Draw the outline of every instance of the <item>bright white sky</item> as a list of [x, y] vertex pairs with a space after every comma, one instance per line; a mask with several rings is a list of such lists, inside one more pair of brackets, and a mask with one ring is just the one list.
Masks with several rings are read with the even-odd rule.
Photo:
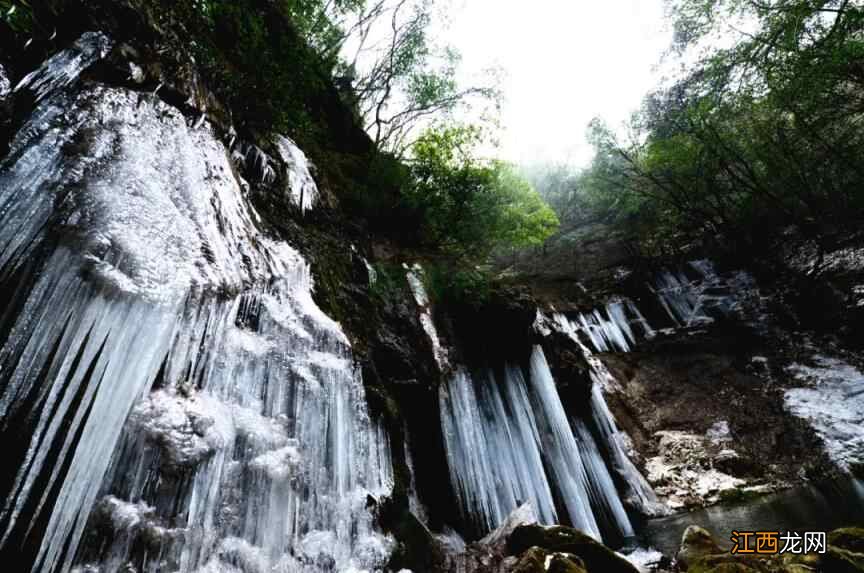
[[504, 104], [501, 115], [502, 132], [500, 153], [504, 159], [523, 164], [543, 161], [572, 163], [581, 167], [591, 159], [592, 151], [585, 138], [587, 124], [596, 115], [615, 128], [638, 108], [644, 95], [661, 80], [656, 67], [671, 41], [671, 31], [663, 19], [663, 0], [455, 0], [446, 29], [441, 33], [442, 41], [457, 48], [463, 56], [462, 70], [469, 75], [496, 65], [503, 70]]

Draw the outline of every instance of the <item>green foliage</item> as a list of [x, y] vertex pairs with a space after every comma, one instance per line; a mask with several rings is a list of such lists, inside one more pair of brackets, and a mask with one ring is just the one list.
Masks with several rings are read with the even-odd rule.
[[[301, 140], [317, 139], [315, 119], [309, 111], [309, 100], [325, 88], [326, 64], [314, 50], [310, 49], [294, 27], [292, 17], [293, 3], [273, 4], [259, 0], [207, 0], [198, 6], [203, 19], [187, 13], [184, 18], [194, 27], [196, 40], [192, 45], [198, 62], [203, 66], [212, 86], [222, 95], [232, 111], [240, 117], [249, 129], [265, 133], [275, 132], [288, 133]], [[315, 11], [307, 17], [315, 18]]]
[[366, 4], [366, 0], [333, 0], [329, 2], [304, 0], [281, 0], [283, 10], [299, 34], [332, 68], [337, 64], [338, 49], [344, 39], [345, 32], [339, 24], [338, 19], [352, 13], [361, 11]]
[[615, 214], [615, 218], [642, 234], [644, 243], [662, 246], [712, 236], [740, 246], [769, 245], [790, 225], [816, 239], [834, 231], [827, 223], [854, 225], [864, 211], [864, 169], [859, 162], [864, 150], [864, 67], [864, 7], [844, 0], [676, 0], [672, 12], [676, 27], [677, 50], [704, 50], [707, 39], [733, 19], [755, 27], [730, 48], [708, 50], [687, 73], [670, 86], [650, 94], [631, 124], [631, 140], [621, 141], [599, 123], [592, 126], [592, 139], [598, 154], [584, 177], [585, 191], [595, 208]]
[[476, 127], [455, 126], [427, 130], [414, 145], [410, 168], [412, 183], [404, 192], [407, 204], [422, 215], [422, 234], [427, 244], [436, 246], [453, 255], [480, 260], [497, 247], [516, 247], [542, 244], [558, 227], [557, 217], [526, 180], [520, 177], [512, 166], [500, 161], [484, 161], [477, 158], [477, 148], [482, 141], [482, 134]]
[[32, 29], [33, 24], [32, 19], [33, 19], [32, 10], [28, 4], [11, 0], [0, 0], [0, 20], [7, 24], [12, 31], [18, 33], [24, 33]]
[[469, 306], [476, 307], [482, 306], [489, 298], [494, 288], [495, 282], [492, 273], [486, 267], [469, 265], [456, 267], [448, 264], [433, 264], [425, 265], [425, 285], [430, 298], [442, 308], [449, 308]]
[[67, 4], [71, 4], [66, 0], [0, 0], [0, 23], [5, 24], [12, 33], [20, 35], [22, 40], [26, 41], [35, 35], [43, 35], [47, 37], [55, 31], [54, 25], [57, 15], [63, 12]]
[[583, 195], [582, 172], [567, 164], [535, 164], [528, 166], [522, 167], [521, 171], [526, 178], [537, 191], [540, 196], [556, 213], [562, 225], [576, 224], [588, 214], [588, 206]]
[[375, 279], [370, 286], [370, 293], [381, 301], [389, 301], [393, 299], [395, 294], [405, 291], [408, 287], [405, 269], [399, 264], [377, 262], [372, 265]]

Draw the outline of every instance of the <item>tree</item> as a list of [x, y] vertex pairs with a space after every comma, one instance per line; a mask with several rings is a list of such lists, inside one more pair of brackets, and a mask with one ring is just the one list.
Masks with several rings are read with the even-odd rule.
[[559, 224], [555, 214], [525, 179], [519, 176], [513, 166], [497, 160], [484, 161], [477, 158], [477, 149], [483, 140], [482, 131], [470, 125], [429, 129], [424, 132], [413, 146], [409, 165], [413, 182], [404, 194], [407, 203], [422, 214], [423, 227], [422, 232], [426, 242], [456, 256], [481, 261], [496, 248], [540, 245], [556, 230]]
[[[842, 0], [677, 0], [671, 4], [676, 27], [676, 51], [697, 53], [695, 61], [678, 80], [650, 94], [630, 125], [632, 137], [621, 142], [608, 131], [595, 126], [594, 141], [597, 151], [590, 188], [603, 208], [626, 205], [656, 237], [658, 228], [682, 242], [714, 235], [747, 248], [759, 245], [768, 248], [790, 226], [819, 241], [833, 232], [824, 221], [853, 223], [864, 210], [864, 170], [859, 164], [864, 145], [864, 89], [864, 7]], [[738, 34], [732, 46], [716, 47], [708, 41], [712, 36]]]
[[580, 189], [582, 176], [581, 171], [565, 163], [559, 164], [539, 164], [527, 166], [522, 169], [523, 174], [547, 204], [555, 211], [563, 226], [578, 223], [586, 213], [586, 206]]
[[402, 157], [425, 122], [430, 123], [474, 102], [497, 103], [498, 93], [491, 75], [484, 80], [485, 85], [461, 86], [457, 80], [457, 71], [461, 56], [452, 46], [436, 47], [428, 34], [436, 5], [432, 0], [376, 0], [353, 13], [353, 20], [342, 22], [343, 35], [338, 46], [344, 59], [337, 74], [351, 83], [350, 95], [368, 131], [378, 147]]
[[[480, 85], [462, 86], [456, 78], [461, 55], [452, 47], [436, 45], [430, 37], [433, 14], [440, 7], [432, 0], [279, 0], [269, 5], [267, 10], [279, 13], [308, 45], [320, 60], [313, 65], [291, 66], [266, 56], [277, 52], [278, 42], [274, 42], [274, 23], [260, 20], [266, 12], [259, 9], [250, 12], [248, 8], [225, 0], [198, 0], [194, 5], [216, 28], [215, 39], [237, 37], [224, 32], [227, 24], [229, 31], [244, 29], [237, 41], [242, 44], [239, 55], [228, 53], [231, 60], [245, 59], [241, 73], [264, 76], [256, 84], [270, 88], [281, 83], [283, 72], [305, 67], [323, 67], [331, 76], [346, 102], [351, 106], [379, 149], [401, 158], [424, 126], [446, 118], [475, 104], [486, 106], [497, 104], [498, 95], [492, 72]], [[253, 101], [248, 106], [260, 107]]]

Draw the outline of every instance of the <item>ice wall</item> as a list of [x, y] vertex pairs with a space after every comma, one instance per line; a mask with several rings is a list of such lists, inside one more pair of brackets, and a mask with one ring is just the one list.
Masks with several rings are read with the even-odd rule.
[[706, 260], [696, 260], [688, 263], [687, 268], [677, 271], [665, 271], [658, 274], [650, 287], [654, 292], [662, 306], [675, 325], [688, 327], [712, 322], [717, 315], [726, 315], [739, 311], [752, 295], [758, 296], [753, 279], [746, 273], [742, 271], [733, 272], [725, 276], [718, 273], [711, 262]]
[[[110, 49], [110, 39], [89, 33], [21, 82], [15, 90], [32, 94], [39, 101], [31, 118], [18, 132], [0, 169], [0, 288], [6, 301], [0, 313], [0, 435], [9, 448], [0, 484], [4, 500], [0, 514], [0, 552], [30, 556], [33, 573], [134, 570], [215, 573], [381, 569], [394, 543], [374, 527], [373, 505], [393, 487], [387, 434], [366, 413], [362, 383], [342, 329], [314, 304], [309, 266], [293, 248], [263, 235], [226, 151], [205, 122], [192, 122], [154, 96], [79, 82], [78, 74]], [[303, 155], [292, 152], [291, 172], [299, 174], [299, 206], [307, 207], [317, 194]]]
[[[441, 388], [440, 406], [451, 477], [466, 519], [483, 532], [494, 530], [513, 510], [529, 501], [543, 524], [566, 521], [599, 539], [603, 528], [624, 537], [631, 536], [633, 531], [606, 466], [590, 434], [573, 434], [542, 349], [535, 346], [526, 369], [512, 363], [497, 371], [487, 370], [471, 374], [464, 370], [459, 371]], [[561, 500], [560, 508], [556, 506], [555, 497]]]
[[[538, 322], [567, 335], [580, 349], [588, 365], [592, 385], [589, 410], [592, 424], [600, 446], [605, 449], [605, 457], [623, 486], [622, 495], [632, 507], [637, 507], [644, 515], [657, 515], [667, 513], [666, 509], [658, 500], [653, 490], [644, 477], [634, 464], [628, 452], [633, 451], [628, 436], [619, 430], [605, 400], [604, 392], [614, 392], [618, 387], [618, 383], [602, 362], [579, 337], [579, 325], [559, 312], [548, 318], [541, 316]], [[584, 420], [573, 418], [573, 425], [583, 433], [589, 432]]]

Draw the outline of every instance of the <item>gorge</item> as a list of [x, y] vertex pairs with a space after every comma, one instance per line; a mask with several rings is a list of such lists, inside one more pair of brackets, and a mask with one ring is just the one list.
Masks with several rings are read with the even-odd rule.
[[[345, 182], [361, 171], [344, 157], [365, 157], [371, 144], [327, 83], [309, 98], [339, 154], [329, 165], [287, 134], [245, 129], [206, 82], [171, 25], [133, 4], [105, 2], [77, 14], [50, 47], [3, 53], [0, 63], [0, 426], [7, 460], [0, 474], [0, 554], [19, 571], [34, 573], [259, 573], [301, 571], [670, 571], [685, 526], [697, 523], [725, 542], [732, 527], [832, 529], [861, 524], [864, 508], [864, 379], [860, 345], [864, 243], [853, 239], [825, 256], [833, 262], [816, 273], [807, 241], [791, 242], [780, 259], [785, 275], [705, 248], [651, 261], [623, 254], [613, 234], [595, 229], [576, 272], [548, 263], [535, 251], [513, 265], [516, 271], [475, 300], [448, 301], [434, 286], [434, 256], [360, 221]], [[808, 313], [814, 304], [834, 309], [828, 330]], [[754, 521], [765, 504], [780, 508]], [[570, 540], [563, 550], [549, 532]]]

